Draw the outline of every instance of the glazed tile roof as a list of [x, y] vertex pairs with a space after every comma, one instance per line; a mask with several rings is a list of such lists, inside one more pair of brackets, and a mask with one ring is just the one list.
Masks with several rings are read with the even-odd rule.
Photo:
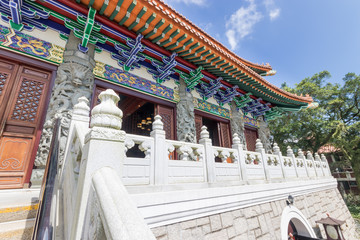
[[283, 105], [290, 108], [296, 106], [306, 106], [312, 102], [312, 98], [307, 96], [303, 97], [289, 93], [279, 88], [265, 80], [261, 75], [272, 74], [272, 68], [269, 64], [263, 65], [253, 63], [238, 56], [229, 50], [190, 21], [160, 0], [142, 0], [138, 1], [134, 0], [77, 0], [83, 4], [96, 9], [98, 13], [138, 34], [140, 33], [147, 39], [153, 43], [171, 52], [175, 52], [183, 59], [197, 66], [203, 66], [204, 70], [218, 77], [222, 77], [226, 81], [232, 84], [237, 85], [242, 89], [248, 92], [252, 92], [255, 96], [260, 97], [264, 100], [279, 105]]

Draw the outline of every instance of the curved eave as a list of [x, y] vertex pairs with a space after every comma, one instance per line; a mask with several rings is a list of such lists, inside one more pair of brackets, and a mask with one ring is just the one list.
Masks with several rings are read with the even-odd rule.
[[[245, 90], [273, 104], [282, 104], [291, 107], [306, 106], [313, 101], [311, 97], [301, 97], [287, 92], [271, 84], [263, 78], [256, 72], [252, 68], [263, 74], [271, 71], [270, 65], [261, 65], [253, 64], [237, 56], [208, 35], [174, 10], [163, 3], [158, 1], [131, 1], [127, 0], [123, 1], [113, 0], [108, 1], [98, 0], [80, 0], [76, 1], [98, 10], [98, 14], [105, 16], [108, 24], [116, 30], [124, 31], [128, 31], [129, 36], [133, 37], [140, 33], [144, 36], [143, 43], [151, 48], [157, 49], [161, 49], [162, 53], [168, 56], [175, 51], [178, 55], [177, 60], [184, 63], [193, 68], [197, 66], [203, 66], [205, 70], [203, 73], [207, 72], [216, 77], [223, 77], [224, 80]], [[66, 4], [70, 4], [69, 1], [59, 0]], [[120, 26], [127, 28], [123, 30]]]

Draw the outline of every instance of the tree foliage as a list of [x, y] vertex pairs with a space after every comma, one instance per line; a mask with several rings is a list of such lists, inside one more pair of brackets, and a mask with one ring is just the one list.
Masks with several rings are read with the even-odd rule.
[[343, 79], [343, 84], [333, 84], [326, 81], [330, 76], [330, 72], [324, 71], [303, 80], [293, 88], [291, 88], [285, 84], [281, 85], [283, 89], [292, 93], [299, 95], [309, 94], [319, 104], [317, 108], [306, 108], [294, 113], [291, 113], [269, 122], [270, 128], [274, 137], [274, 141], [278, 143], [281, 149], [284, 151], [289, 144], [296, 152], [300, 148], [307, 151], [317, 152], [321, 146], [328, 144], [332, 145], [341, 151], [345, 158], [351, 163], [358, 181], [358, 186], [360, 186], [360, 76], [353, 73], [348, 73]]

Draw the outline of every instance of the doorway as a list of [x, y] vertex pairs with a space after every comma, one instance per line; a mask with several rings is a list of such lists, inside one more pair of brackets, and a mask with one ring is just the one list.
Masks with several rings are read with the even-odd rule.
[[22, 188], [29, 180], [41, 132], [41, 127], [45, 116], [45, 112], [50, 84], [52, 77], [52, 72], [34, 68], [19, 62], [0, 58], [0, 156], [0, 189], [9, 188]]

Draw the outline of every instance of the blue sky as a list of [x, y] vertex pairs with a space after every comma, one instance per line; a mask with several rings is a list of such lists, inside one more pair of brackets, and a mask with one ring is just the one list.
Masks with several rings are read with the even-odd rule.
[[328, 70], [333, 77], [328, 81], [341, 83], [345, 74], [349, 72], [360, 74], [360, 0], [236, 0], [166, 0], [166, 2], [187, 18], [219, 41], [239, 56], [256, 63], [269, 63], [277, 72], [276, 76], [266, 77], [270, 82], [278, 86], [285, 82], [292, 87], [303, 79], [323, 70]]

